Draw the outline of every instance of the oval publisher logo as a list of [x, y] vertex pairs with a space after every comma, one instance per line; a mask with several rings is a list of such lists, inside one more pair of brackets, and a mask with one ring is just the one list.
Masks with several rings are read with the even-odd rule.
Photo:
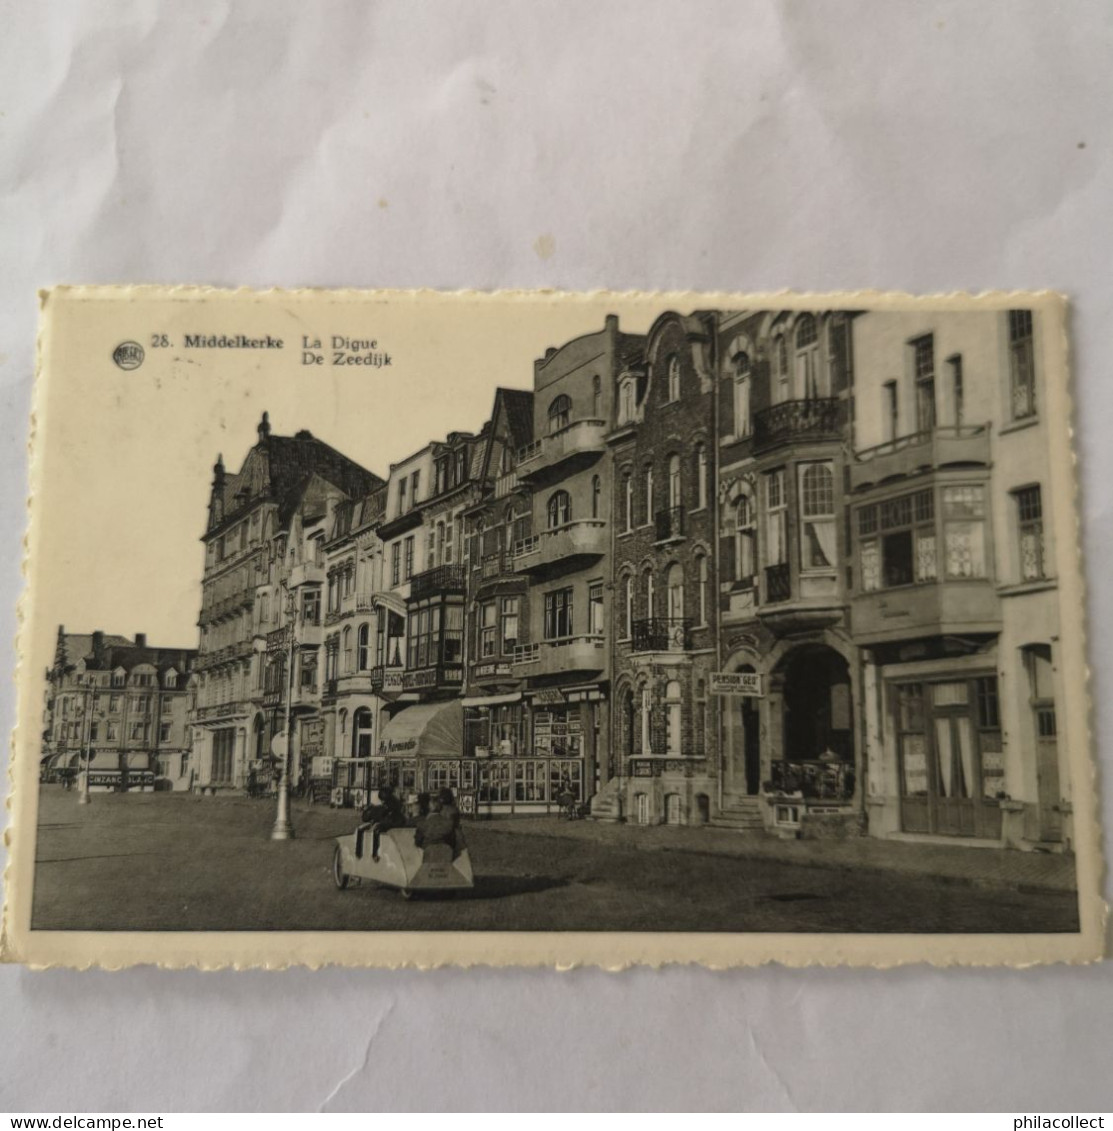
[[112, 355], [113, 362], [123, 370], [135, 370], [143, 363], [145, 355], [143, 347], [135, 341], [124, 341], [116, 346]]

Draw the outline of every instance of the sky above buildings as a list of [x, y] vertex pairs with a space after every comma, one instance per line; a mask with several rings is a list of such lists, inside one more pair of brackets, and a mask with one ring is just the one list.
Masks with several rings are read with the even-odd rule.
[[[41, 461], [31, 540], [37, 571], [33, 615], [36, 644], [52, 639], [58, 623], [73, 631], [146, 632], [152, 644], [196, 647], [204, 532], [213, 464], [220, 453], [229, 471], [237, 471], [257, 437], [257, 424], [265, 409], [276, 435], [305, 429], [384, 478], [392, 463], [452, 430], [478, 431], [490, 413], [497, 385], [531, 389], [534, 359], [574, 337], [599, 330], [608, 312], [619, 313], [621, 330], [644, 333], [663, 308], [660, 301], [583, 297], [556, 303], [539, 298], [499, 301], [330, 303], [288, 296], [280, 303], [249, 295], [209, 305], [161, 299], [59, 302], [50, 310], [37, 412], [36, 458]], [[185, 338], [237, 335], [282, 337], [283, 350], [185, 347]], [[333, 365], [332, 335], [377, 345], [355, 353], [390, 354], [390, 366]], [[124, 371], [111, 362], [114, 347], [125, 339], [142, 343], [146, 355], [140, 368]], [[303, 365], [304, 342], [320, 341], [324, 364]]]

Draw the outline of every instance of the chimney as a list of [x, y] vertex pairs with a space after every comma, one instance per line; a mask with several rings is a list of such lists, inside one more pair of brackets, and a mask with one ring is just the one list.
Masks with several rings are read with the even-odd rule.
[[271, 432], [271, 427], [269, 421], [269, 415], [267, 411], [264, 411], [257, 429], [260, 443], [266, 441]]
[[142, 649], [147, 647], [147, 639], [145, 633], [135, 633], [135, 647]]
[[606, 330], [613, 333], [617, 333], [619, 328], [619, 316], [615, 314], [608, 314], [605, 318], [605, 326]]
[[104, 638], [104, 632], [101, 630], [95, 630], [92, 634], [92, 650], [95, 662], [99, 665], [103, 663], [105, 651]]

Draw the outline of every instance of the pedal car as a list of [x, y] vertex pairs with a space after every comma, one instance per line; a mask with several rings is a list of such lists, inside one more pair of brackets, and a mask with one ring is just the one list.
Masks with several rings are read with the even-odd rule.
[[399, 889], [406, 900], [420, 890], [445, 891], [468, 890], [474, 886], [470, 856], [459, 835], [456, 848], [444, 843], [430, 844], [423, 848], [414, 844], [415, 828], [399, 828], [381, 832], [376, 860], [373, 856], [373, 832], [370, 826], [364, 825], [351, 834], [336, 838], [333, 860], [333, 878], [338, 889], [345, 889], [353, 879], [370, 881]]

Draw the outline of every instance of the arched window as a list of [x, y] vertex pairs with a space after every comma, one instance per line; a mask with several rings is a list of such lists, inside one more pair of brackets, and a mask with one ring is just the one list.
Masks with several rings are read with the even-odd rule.
[[697, 509], [706, 508], [708, 501], [708, 462], [706, 446], [702, 443], [697, 443], [695, 450], [695, 470], [697, 490]]
[[655, 598], [654, 589], [654, 580], [652, 570], [648, 568], [644, 571], [643, 578], [643, 585], [644, 605], [646, 618], [653, 618]]
[[621, 615], [623, 619], [620, 635], [623, 639], [627, 639], [631, 636], [634, 617], [634, 587], [632, 575], [627, 575], [622, 582], [622, 596]]
[[831, 465], [824, 463], [815, 463], [805, 466], [801, 480], [801, 527], [802, 569], [829, 570], [834, 568], [837, 556], [834, 493], [834, 479]]
[[673, 680], [666, 684], [665, 704], [666, 712], [667, 733], [666, 738], [667, 743], [666, 752], [671, 755], [680, 755], [682, 746], [682, 739], [681, 712], [682, 708], [681, 695], [681, 685], [679, 681]]
[[681, 463], [679, 455], [674, 454], [669, 457], [668, 470], [668, 503], [670, 508], [678, 508], [681, 504]]
[[624, 476], [624, 530], [631, 531], [634, 527], [634, 487], [632, 473], [627, 471]]
[[342, 670], [344, 674], [350, 673], [353, 669], [352, 631], [350, 626], [345, 626], [342, 633]]
[[554, 493], [550, 498], [548, 504], [548, 529], [554, 529], [566, 525], [571, 521], [571, 499], [568, 492], [562, 490]]
[[816, 320], [811, 314], [804, 314], [797, 321], [795, 331], [796, 363], [797, 378], [796, 383], [796, 394], [810, 400], [818, 395], [817, 383], [818, 379], [818, 334]]
[[749, 436], [752, 430], [751, 421], [751, 363], [749, 355], [744, 351], [739, 351], [732, 359], [734, 371], [734, 433], [737, 438]]
[[600, 419], [602, 415], [602, 384], [600, 376], [596, 375], [592, 379], [593, 399], [593, 418]]
[[373, 734], [372, 725], [372, 714], [369, 708], [364, 707], [355, 711], [353, 719], [353, 756], [361, 758], [370, 758], [373, 752], [372, 741]]
[[561, 394], [556, 397], [550, 405], [548, 412], [548, 422], [550, 435], [569, 426], [572, 403], [570, 397], [565, 394]]
[[647, 525], [653, 520], [654, 509], [654, 502], [653, 498], [654, 492], [653, 472], [652, 465], [647, 464], [644, 469], [645, 501], [645, 516], [644, 520]]
[[635, 387], [633, 378], [623, 378], [619, 386], [618, 425], [633, 423], [635, 419]]
[[751, 497], [744, 494], [739, 497], [735, 505], [736, 540], [735, 555], [735, 580], [742, 582], [752, 581], [755, 570], [754, 539], [754, 518]]
[[676, 354], [670, 354], [667, 361], [668, 401], [676, 401], [680, 399], [680, 366], [679, 359]]
[[601, 481], [600, 477], [596, 475], [592, 479], [591, 489], [592, 493], [591, 512], [591, 518], [596, 519], [600, 518], [601, 496]]
[[357, 637], [357, 665], [359, 671], [366, 671], [370, 669], [370, 625], [365, 623], [359, 626]]
[[672, 563], [669, 567], [666, 575], [667, 593], [667, 615], [670, 620], [681, 620], [684, 615], [684, 581], [683, 570], [679, 563]]
[[701, 553], [696, 555], [696, 568], [698, 583], [698, 603], [699, 625], [708, 625], [711, 602], [709, 575], [709, 565], [707, 556]]

